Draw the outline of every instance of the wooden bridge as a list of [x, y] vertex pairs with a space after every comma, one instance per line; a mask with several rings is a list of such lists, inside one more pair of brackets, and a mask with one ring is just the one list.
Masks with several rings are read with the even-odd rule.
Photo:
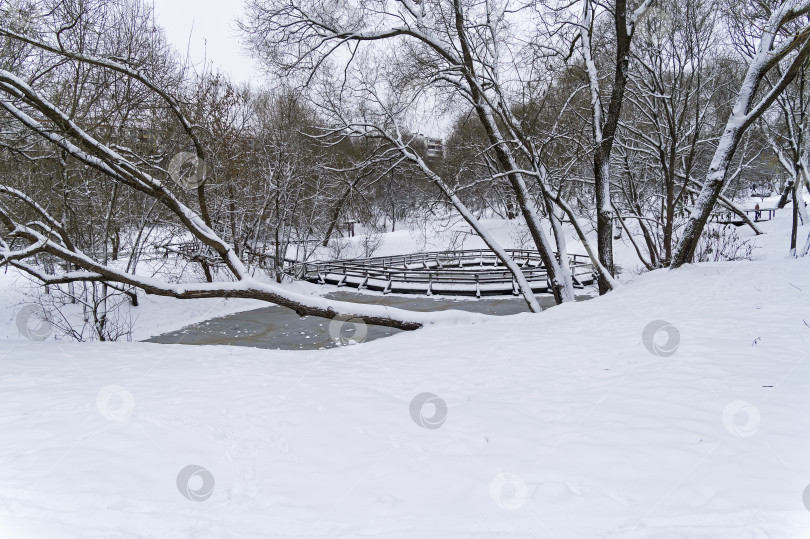
[[[484, 249], [473, 250], [430, 252], [394, 256], [324, 262], [300, 263], [296, 269], [297, 276], [315, 283], [351, 287], [389, 293], [470, 296], [519, 294], [519, 288], [511, 273], [492, 251]], [[508, 249], [507, 253], [520, 267], [533, 291], [537, 293], [548, 292], [550, 288], [547, 273], [538, 252], [532, 250]], [[576, 288], [582, 288], [594, 282], [593, 266], [587, 255], [569, 255], [569, 264]]]
[[[745, 221], [732, 211], [728, 210], [714, 213], [710, 215], [709, 221], [721, 224], [732, 224], [736, 226], [741, 226], [745, 224]], [[752, 217], [754, 222], [767, 221], [773, 219], [778, 208], [773, 208], [747, 209], [742, 211], [748, 216]]]
[[[204, 261], [212, 267], [224, 267], [224, 264], [218, 254], [198, 241], [189, 241], [185, 242], [154, 244], [155, 249], [163, 252], [164, 259], [173, 254], [189, 261], [198, 262]], [[241, 259], [251, 265], [255, 264], [259, 267], [265, 269], [276, 268], [276, 257], [273, 251], [277, 243], [271, 242], [258, 245], [256, 250], [245, 248], [241, 254]], [[286, 246], [299, 245], [311, 245], [320, 244], [320, 240], [313, 239], [309, 240], [291, 240], [286, 242]], [[299, 263], [298, 261], [282, 257], [285, 270], [289, 267]]]

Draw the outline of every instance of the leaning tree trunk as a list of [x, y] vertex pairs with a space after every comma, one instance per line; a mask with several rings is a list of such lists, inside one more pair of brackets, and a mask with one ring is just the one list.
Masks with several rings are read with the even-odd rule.
[[565, 271], [556, 259], [550, 243], [543, 232], [539, 220], [533, 207], [530, 195], [517, 163], [493, 115], [491, 107], [475, 74], [475, 64], [464, 26], [464, 19], [460, 0], [454, 0], [455, 24], [463, 59], [464, 76], [467, 81], [475, 110], [495, 153], [496, 158], [505, 173], [515, 195], [522, 214], [545, 267], [551, 290], [557, 304], [576, 300], [570, 280], [564, 278]]
[[[673, 255], [671, 268], [677, 268], [693, 259], [701, 234], [723, 189], [729, 165], [739, 143], [748, 127], [761, 116], [796, 77], [810, 54], [810, 27], [806, 24], [792, 32], [783, 42], [776, 43], [776, 39], [785, 24], [810, 11], [810, 1], [806, 0], [783, 2], [773, 13], [763, 28], [755, 56], [752, 58], [710, 165], [705, 183], [698, 197]], [[759, 101], [755, 102], [757, 91], [763, 79], [789, 54], [796, 51], [788, 68], [782, 72], [781, 76]]]
[[484, 242], [487, 246], [506, 267], [512, 275], [515, 283], [531, 312], [541, 312], [542, 308], [536, 298], [529, 282], [521, 269], [510, 255], [500, 245], [442, 178], [429, 167], [422, 158], [408, 148], [400, 145], [399, 149], [402, 154], [421, 168], [423, 172], [444, 194], [459, 213]]
[[723, 188], [730, 161], [743, 134], [741, 127], [732, 121], [734, 116], [731, 117], [710, 165], [706, 180], [696, 201], [692, 212], [685, 227], [684, 232], [673, 254], [671, 267], [675, 268], [692, 261], [702, 232], [708, 222], [711, 212], [714, 207]]

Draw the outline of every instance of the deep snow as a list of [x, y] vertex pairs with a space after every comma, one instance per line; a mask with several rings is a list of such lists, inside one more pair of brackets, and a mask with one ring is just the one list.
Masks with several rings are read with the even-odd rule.
[[[810, 537], [810, 515], [802, 496], [810, 481], [810, 415], [806, 414], [810, 379], [810, 259], [785, 260], [787, 213], [779, 221], [768, 224], [755, 262], [705, 264], [642, 275], [617, 292], [588, 302], [556, 307], [538, 315], [515, 315], [467, 326], [435, 327], [334, 350], [290, 352], [224, 347], [118, 343], [33, 342], [21, 339], [13, 325], [13, 307], [0, 318], [0, 478], [0, 537], [439, 537]], [[179, 327], [185, 319], [257, 307], [256, 302], [145, 302], [136, 336]], [[16, 301], [9, 274], [0, 278], [3, 302], [8, 308]]]

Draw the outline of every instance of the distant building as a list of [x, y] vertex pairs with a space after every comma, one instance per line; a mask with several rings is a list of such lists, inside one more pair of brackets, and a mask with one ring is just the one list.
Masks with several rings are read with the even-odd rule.
[[426, 157], [430, 159], [437, 158], [444, 158], [444, 145], [442, 139], [428, 138], [426, 140], [426, 145], [427, 149], [426, 153]]

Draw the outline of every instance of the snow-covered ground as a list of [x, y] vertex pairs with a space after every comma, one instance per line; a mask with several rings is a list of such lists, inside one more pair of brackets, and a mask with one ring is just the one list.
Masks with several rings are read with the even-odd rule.
[[[0, 538], [111, 537], [370, 537], [404, 538], [425, 537], [810, 537], [810, 459], [806, 458], [810, 440], [810, 259], [785, 260], [789, 212], [783, 210], [757, 243], [755, 262], [713, 263], [633, 277], [622, 290], [588, 302], [556, 307], [538, 315], [514, 315], [467, 326], [433, 327], [359, 345], [319, 351], [284, 352], [241, 348], [122, 343], [32, 342], [21, 338], [13, 321], [19, 298], [13, 273], [0, 276], [0, 500]], [[261, 305], [234, 301], [186, 302], [145, 299], [135, 326], [138, 338], [180, 327], [188, 322]]]

